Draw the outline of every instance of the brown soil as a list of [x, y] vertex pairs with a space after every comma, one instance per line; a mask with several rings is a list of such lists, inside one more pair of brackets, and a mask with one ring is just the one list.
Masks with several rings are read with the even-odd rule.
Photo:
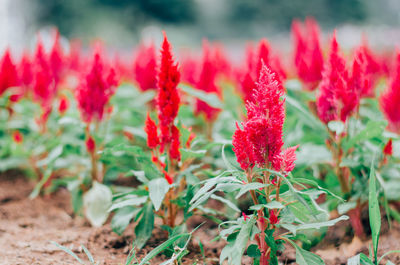
[[[101, 228], [93, 228], [81, 217], [73, 215], [68, 191], [62, 189], [52, 195], [41, 197], [31, 200], [28, 197], [34, 185], [19, 174], [9, 173], [0, 175], [0, 264], [78, 264], [74, 258], [62, 251], [49, 241], [54, 241], [69, 248], [83, 260], [87, 261], [80, 244], [87, 247], [99, 264], [124, 264], [132, 243], [134, 226], [130, 225], [121, 237], [112, 232], [109, 222]], [[332, 242], [331, 244], [325, 243], [313, 250], [325, 260], [327, 265], [346, 264], [346, 258], [361, 251], [367, 253], [370, 240], [364, 242], [358, 241], [350, 242], [351, 237], [346, 236], [348, 224], [342, 223], [329, 231], [326, 242]], [[218, 256], [224, 244], [223, 242], [210, 242], [217, 235], [217, 228], [212, 222], [208, 222], [195, 232], [193, 243], [189, 246], [190, 254], [185, 257], [184, 264], [194, 264], [197, 260], [197, 264], [218, 264]], [[384, 229], [386, 233], [380, 237], [380, 254], [390, 250], [400, 249], [400, 225], [394, 224], [392, 230]], [[137, 253], [138, 260], [165, 240], [164, 232], [156, 228], [152, 237], [145, 248]], [[293, 264], [295, 257], [294, 251], [290, 246], [282, 257], [281, 255], [282, 264]], [[188, 224], [189, 228], [196, 226], [204, 221], [193, 217]], [[166, 260], [166, 257], [161, 255], [151, 261], [151, 264], [159, 264]], [[400, 264], [400, 255], [394, 254], [389, 256], [394, 264]], [[202, 258], [198, 245], [199, 239], [204, 246], [206, 259]], [[251, 264], [250, 260], [245, 259], [243, 264]], [[338, 245], [345, 238], [348, 242]]]

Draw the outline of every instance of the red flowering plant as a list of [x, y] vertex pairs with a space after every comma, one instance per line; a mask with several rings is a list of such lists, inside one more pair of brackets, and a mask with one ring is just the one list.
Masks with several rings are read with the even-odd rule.
[[[161, 217], [163, 228], [172, 236], [178, 232], [186, 230], [186, 220], [194, 213], [188, 212], [190, 199], [193, 195], [193, 182], [196, 182], [193, 172], [200, 167], [195, 164], [196, 160], [202, 158], [205, 153], [204, 149], [195, 151], [191, 149], [195, 135], [190, 128], [186, 128], [179, 120], [178, 115], [181, 104], [181, 93], [178, 87], [180, 80], [180, 72], [178, 66], [173, 57], [171, 45], [165, 34], [162, 45], [160, 67], [158, 72], [157, 93], [155, 100], [156, 113], [148, 112], [144, 124], [144, 130], [146, 137], [147, 151], [138, 144], [134, 146], [121, 146], [118, 150], [124, 150], [128, 153], [133, 154], [135, 162], [129, 174], [135, 176], [142, 184], [137, 188], [123, 194], [116, 195], [110, 211], [115, 211], [112, 223], [113, 230], [118, 233], [122, 233], [133, 218], [138, 221], [135, 230], [136, 237], [135, 244], [138, 248], [142, 248], [151, 236], [154, 226], [155, 217]], [[130, 217], [128, 222], [123, 221], [128, 214]], [[194, 176], [188, 180], [187, 176]], [[115, 146], [110, 149], [117, 150]]]
[[[384, 134], [385, 123], [381, 117], [372, 114], [370, 110], [376, 108], [376, 113], [380, 113], [376, 107], [376, 100], [366, 99], [369, 92], [375, 89], [374, 75], [368, 68], [370, 64], [365, 44], [357, 47], [352, 55], [351, 63], [347, 62], [341, 51], [335, 33], [331, 40], [328, 56], [322, 74], [322, 78], [317, 89], [315, 103], [312, 95], [304, 96], [304, 92], [289, 89], [287, 98], [289, 115], [288, 128], [302, 130], [303, 134], [289, 133], [289, 138], [294, 137], [306, 143], [301, 150], [299, 156], [299, 170], [307, 172], [307, 178], [317, 181], [321, 185], [342, 196], [347, 201], [338, 205], [338, 200], [331, 200], [332, 196], [321, 197], [319, 201], [326, 201], [329, 210], [349, 215], [354, 234], [360, 238], [366, 237], [361, 220], [363, 210], [365, 210], [368, 197], [367, 190], [368, 173], [372, 162], [373, 154], [387, 143], [388, 139]], [[318, 172], [306, 168], [310, 166], [318, 167]], [[307, 101], [309, 109], [301, 104], [301, 100]], [[299, 102], [296, 98], [301, 98]]]
[[[283, 133], [283, 127], [285, 116], [284, 101], [284, 90], [280, 80], [274, 72], [266, 66], [262, 65], [260, 75], [252, 96], [252, 100], [246, 101], [247, 117], [245, 121], [240, 124], [237, 123], [232, 139], [233, 150], [241, 169], [237, 170], [225, 157], [229, 170], [212, 179], [205, 181], [204, 185], [196, 194], [192, 200], [192, 209], [198, 207], [209, 198], [217, 198], [216, 191], [224, 191], [228, 193], [238, 190], [236, 199], [248, 194], [252, 198], [253, 205], [236, 220], [220, 224], [229, 226], [220, 232], [220, 236], [228, 241], [220, 256], [220, 263], [227, 259], [229, 264], [242, 264], [242, 257], [249, 242], [256, 243], [248, 245], [246, 254], [255, 260], [256, 264], [278, 264], [277, 254], [284, 250], [284, 242], [293, 245], [298, 253], [297, 257], [302, 257], [306, 259], [305, 264], [312, 261], [316, 264], [325, 264], [319, 257], [300, 248], [293, 240], [300, 231], [315, 228], [330, 226], [339, 221], [348, 218], [344, 216], [328, 222], [329, 214], [315, 203], [316, 195], [325, 192], [314, 183], [315, 188], [305, 188], [300, 179], [293, 178], [290, 173], [294, 169], [296, 157], [295, 152], [298, 146], [284, 148]], [[304, 187], [300, 191], [298, 187]]]

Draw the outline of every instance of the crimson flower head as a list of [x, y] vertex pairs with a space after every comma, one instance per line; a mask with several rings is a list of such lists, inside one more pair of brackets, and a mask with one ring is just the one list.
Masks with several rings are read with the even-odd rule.
[[20, 71], [21, 77], [21, 84], [26, 87], [28, 87], [32, 84], [33, 78], [33, 68], [32, 64], [31, 59], [27, 51], [24, 51], [20, 62], [18, 68], [19, 73]]
[[198, 73], [200, 69], [199, 69], [200, 64], [197, 58], [190, 54], [185, 53], [182, 57], [181, 60], [181, 80], [190, 84], [190, 85], [195, 86], [198, 79]]
[[157, 147], [160, 143], [157, 130], [157, 126], [155, 122], [151, 119], [149, 114], [148, 113], [146, 118], [145, 125], [145, 129], [144, 129], [147, 135], [147, 144], [150, 149], [153, 149]]
[[44, 50], [41, 40], [37, 42], [36, 50], [34, 55], [33, 68], [33, 81], [32, 85], [33, 99], [39, 103], [44, 111], [51, 109], [51, 105], [56, 94], [56, 87], [50, 66], [48, 57]]
[[[217, 71], [216, 62], [208, 43], [204, 41], [203, 50], [203, 56], [201, 70], [199, 79], [196, 85], [197, 89], [201, 90], [207, 93], [213, 93], [219, 95], [220, 91], [216, 84], [216, 80], [218, 72]], [[207, 121], [214, 121], [217, 117], [221, 109], [215, 108], [210, 106], [205, 102], [201, 100], [197, 99], [195, 109], [195, 114], [203, 113]]]
[[377, 81], [379, 77], [383, 74], [383, 68], [379, 60], [369, 47], [366, 41], [364, 41], [364, 44], [359, 47], [359, 52], [363, 54], [365, 62], [365, 74], [368, 79], [368, 82], [361, 95], [363, 97], [374, 97], [375, 93], [374, 89]]
[[153, 42], [149, 45], [141, 44], [138, 49], [134, 61], [133, 69], [134, 73], [135, 79], [139, 85], [139, 88], [144, 91], [151, 89], [157, 89], [157, 78], [156, 80], [157, 72], [157, 57], [155, 48]]
[[317, 111], [320, 118], [324, 123], [327, 123], [334, 120], [340, 120], [345, 122], [358, 106], [359, 102], [358, 94], [354, 86], [349, 85], [349, 74], [346, 68], [345, 60], [340, 53], [339, 46], [336, 37], [336, 33], [334, 33], [331, 43], [329, 58], [323, 73], [323, 79], [320, 85], [320, 92], [317, 98]]
[[55, 32], [54, 38], [54, 42], [49, 55], [49, 64], [51, 72], [52, 73], [55, 84], [56, 85], [59, 83], [62, 77], [65, 68], [64, 61], [64, 56], [60, 42], [60, 35], [57, 29]]
[[311, 18], [307, 18], [303, 26], [299, 21], [295, 20], [292, 25], [292, 34], [294, 42], [294, 62], [299, 78], [308, 85], [305, 87], [310, 90], [314, 90], [322, 78], [322, 74], [324, 61], [322, 51], [320, 44], [320, 38], [319, 27], [316, 21]]
[[388, 129], [400, 135], [400, 113], [399, 109], [400, 97], [400, 53], [398, 50], [396, 61], [396, 68], [390, 79], [389, 85], [387, 89], [382, 93], [379, 100], [380, 102], [380, 106], [382, 110], [384, 115], [388, 122]]
[[393, 155], [393, 148], [392, 139], [389, 139], [389, 140], [385, 146], [384, 145], [383, 151], [384, 155], [391, 156]]
[[177, 86], [180, 80], [180, 74], [177, 63], [174, 62], [173, 56], [171, 50], [171, 46], [164, 31], [164, 40], [162, 45], [160, 70], [158, 76], [158, 93], [156, 101], [157, 101], [157, 108], [159, 123], [161, 134], [161, 149], [171, 144], [171, 142], [175, 136], [173, 131], [175, 131], [174, 126], [174, 121], [178, 113], [180, 102], [180, 95]]
[[93, 121], [101, 121], [107, 104], [109, 103], [110, 97], [115, 93], [115, 88], [118, 84], [115, 72], [113, 68], [107, 66], [103, 61], [101, 54], [97, 51], [94, 55], [90, 69], [81, 79], [81, 81], [76, 90], [76, 97], [83, 121], [89, 123]]
[[16, 67], [12, 60], [11, 56], [10, 51], [8, 48], [3, 55], [0, 62], [0, 97], [8, 88], [12, 87], [20, 85], [19, 84], [19, 78], [18, 76]]
[[252, 100], [249, 100], [246, 106], [248, 119], [242, 123], [243, 129], [238, 126], [233, 136], [233, 141], [234, 151], [238, 162], [243, 170], [251, 169], [255, 165], [262, 168], [271, 168], [278, 171], [288, 172], [294, 169], [295, 151], [297, 147], [291, 147], [282, 152], [283, 142], [283, 126], [285, 115], [283, 95], [284, 95], [284, 90], [282, 85], [275, 73], [270, 70], [267, 66], [263, 65], [261, 70], [260, 77], [253, 92]]

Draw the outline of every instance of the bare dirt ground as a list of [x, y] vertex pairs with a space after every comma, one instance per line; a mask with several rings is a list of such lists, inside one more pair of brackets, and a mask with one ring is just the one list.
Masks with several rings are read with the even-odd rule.
[[[81, 217], [73, 215], [68, 191], [62, 189], [52, 195], [39, 197], [31, 201], [28, 197], [34, 185], [19, 174], [7, 173], [0, 176], [0, 264], [38, 264], [42, 265], [59, 264], [78, 264], [74, 258], [62, 251], [49, 241], [54, 241], [73, 250], [78, 256], [86, 261], [81, 245], [86, 246], [100, 264], [114, 265], [124, 264], [132, 243], [134, 226], [130, 225], [121, 237], [112, 232], [109, 222], [101, 228], [93, 228]], [[328, 231], [326, 241], [312, 251], [322, 256], [328, 265], [346, 264], [347, 258], [361, 251], [367, 254], [370, 241], [351, 240], [351, 236], [346, 235], [349, 223], [342, 223]], [[194, 234], [194, 243], [188, 248], [191, 252], [185, 259], [184, 264], [218, 264], [218, 256], [224, 244], [223, 242], [210, 242], [217, 234], [216, 226], [212, 224], [206, 224]], [[391, 230], [386, 226], [380, 239], [380, 255], [389, 250], [400, 249], [400, 225], [394, 223]], [[156, 229], [146, 248], [137, 253], [138, 258], [142, 257], [165, 240], [163, 231]], [[293, 264], [295, 257], [294, 250], [289, 248], [285, 255], [280, 258], [282, 264]], [[204, 261], [197, 243], [199, 238], [204, 246], [206, 259]], [[389, 256], [394, 264], [400, 264], [400, 254], [393, 254]], [[162, 255], [153, 260], [150, 264], [159, 264], [166, 260], [166, 257]], [[202, 220], [192, 219], [189, 227], [196, 227]], [[247, 259], [243, 264], [251, 264]], [[345, 243], [340, 244], [344, 239]]]

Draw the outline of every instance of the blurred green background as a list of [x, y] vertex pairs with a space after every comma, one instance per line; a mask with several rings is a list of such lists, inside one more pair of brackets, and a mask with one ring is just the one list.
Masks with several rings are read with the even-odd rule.
[[22, 43], [33, 36], [38, 30], [51, 26], [58, 27], [62, 35], [71, 38], [79, 38], [86, 42], [96, 37], [116, 47], [128, 47], [137, 43], [139, 39], [159, 34], [162, 29], [167, 30], [168, 34], [173, 36], [177, 43], [183, 45], [190, 45], [194, 43], [201, 43], [202, 38], [227, 42], [238, 42], [250, 39], [258, 39], [265, 36], [271, 39], [284, 39], [289, 37], [288, 33], [293, 18], [304, 18], [308, 16], [314, 16], [320, 23], [324, 30], [328, 31], [336, 27], [344, 27], [348, 35], [360, 35], [359, 32], [378, 32], [377, 38], [387, 38], [382, 43], [397, 43], [397, 37], [392, 37], [400, 24], [399, 14], [400, 6], [400, 1], [396, 0], [255, 0], [118, 0], [0, 0], [0, 15], [5, 15], [0, 21], [0, 34], [4, 33], [1, 45], [15, 42]]

